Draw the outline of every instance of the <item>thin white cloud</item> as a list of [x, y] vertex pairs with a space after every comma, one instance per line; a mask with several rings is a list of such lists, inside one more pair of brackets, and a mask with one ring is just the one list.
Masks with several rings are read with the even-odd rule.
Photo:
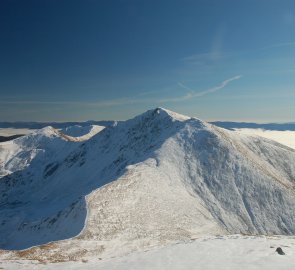
[[293, 48], [291, 47], [295, 47], [295, 41], [289, 41], [291, 42], [286, 42], [270, 44], [264, 47], [257, 48], [252, 50], [247, 50], [233, 51], [231, 52], [227, 51], [227, 52], [215, 49], [211, 49], [213, 50], [204, 53], [194, 54], [181, 58], [180, 61], [186, 64], [188, 64], [196, 66], [204, 67], [216, 64], [219, 61], [223, 61], [230, 58], [234, 59], [237, 58], [241, 57], [245, 57], [245, 55], [249, 55], [250, 53], [257, 52], [265, 51], [275, 49], [283, 49], [288, 47]]
[[210, 88], [204, 91], [198, 92], [195, 91], [188, 87], [182, 83], [179, 82], [178, 85], [184, 89], [189, 90], [189, 92], [182, 96], [174, 98], [168, 99], [164, 99], [160, 101], [163, 102], [178, 102], [188, 100], [194, 98], [201, 97], [211, 93], [213, 93], [224, 88], [225, 87], [231, 82], [235, 80], [239, 80], [242, 76], [243, 75], [238, 75], [223, 81], [222, 83], [212, 88]]
[[226, 55], [223, 51], [223, 46], [225, 35], [226, 30], [226, 26], [222, 23], [216, 30], [215, 36], [214, 34], [212, 38], [211, 49], [209, 44], [208, 48], [209, 46], [209, 51], [202, 53], [195, 54], [185, 57], [182, 58], [181, 61], [191, 64], [196, 65], [202, 66], [207, 65], [212, 65], [214, 64], [225, 57]]
[[213, 93], [219, 90], [224, 88], [225, 87], [231, 82], [235, 80], [239, 80], [242, 76], [243, 75], [238, 75], [236, 76], [235, 76], [231, 78], [224, 81], [219, 85], [204, 91], [200, 92], [194, 93], [193, 97], [199, 97], [209, 94], [209, 93]]
[[183, 84], [184, 83], [178, 82], [178, 85], [183, 88], [192, 92], [195, 92], [193, 90]]

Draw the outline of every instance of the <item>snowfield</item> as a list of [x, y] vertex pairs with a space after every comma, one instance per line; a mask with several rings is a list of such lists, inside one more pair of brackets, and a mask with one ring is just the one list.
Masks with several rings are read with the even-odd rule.
[[[262, 269], [257, 266], [272, 267], [271, 261], [281, 269], [279, 262], [286, 262], [286, 267], [294, 267], [290, 258], [294, 251], [292, 236], [295, 232], [295, 150], [271, 140], [260, 137], [223, 129], [197, 119], [181, 115], [158, 107], [125, 122], [120, 122], [101, 130], [89, 139], [80, 140], [49, 127], [12, 141], [0, 144], [0, 249], [0, 258], [6, 268], [20, 266], [32, 268], [35, 262], [37, 267], [86, 267], [93, 269], [100, 264], [100, 269], [140, 269], [181, 269], [178, 254], [191, 257], [182, 269], [189, 269], [196, 263], [195, 254], [201, 269], [213, 269], [221, 260], [229, 268], [235, 269], [239, 263], [247, 269]], [[288, 246], [285, 256], [277, 255], [271, 247], [273, 241]], [[251, 268], [246, 268], [246, 261], [254, 252]], [[276, 238], [262, 237], [257, 235], [290, 235]], [[233, 234], [256, 235], [256, 237], [228, 236]], [[99, 264], [90, 264], [94, 260], [98, 260]], [[211, 235], [225, 235], [215, 238]], [[160, 259], [167, 258], [168, 263]]]
[[[13, 262], [4, 260], [0, 261], [0, 267], [9, 270], [36, 269], [34, 270], [65, 269], [74, 270], [78, 269], [93, 270], [99, 269], [106, 270], [179, 270], [195, 269], [206, 270], [213, 270], [217, 269], [224, 270], [232, 269], [251, 270], [259, 270], [261, 269], [274, 270], [280, 269], [285, 270], [291, 270], [295, 268], [295, 237], [290, 237], [274, 236], [270, 237], [260, 236], [251, 236], [231, 235], [229, 236], [207, 236], [185, 242], [178, 242], [161, 248], [155, 247], [148, 250], [131, 253], [125, 256], [115, 256], [111, 258], [103, 260], [95, 256], [87, 260], [79, 260], [67, 262], [43, 263], [32, 260], [18, 260]], [[277, 247], [281, 247], [286, 255], [282, 256], [275, 251]]]

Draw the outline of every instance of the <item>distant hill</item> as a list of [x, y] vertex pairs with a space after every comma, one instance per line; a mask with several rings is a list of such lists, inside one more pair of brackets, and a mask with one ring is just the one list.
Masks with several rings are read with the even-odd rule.
[[[107, 121], [99, 121], [89, 120], [91, 121], [79, 122], [0, 122], [0, 128], [14, 128], [18, 129], [22, 128], [31, 129], [40, 129], [45, 127], [50, 126], [57, 129], [63, 129], [72, 126], [78, 126], [85, 127], [93, 125], [103, 126], [108, 127], [113, 125], [116, 121], [111, 120]], [[258, 123], [242, 122], [220, 121], [216, 121], [212, 122], [208, 122], [210, 123], [219, 127], [220, 127], [232, 130], [232, 129], [247, 128], [258, 129], [275, 130], [282, 131], [286, 130], [295, 131], [295, 122], [285, 123]]]
[[97, 121], [89, 120], [91, 121], [79, 122], [0, 122], [0, 128], [13, 128], [18, 129], [22, 128], [31, 129], [40, 129], [45, 127], [50, 126], [57, 129], [61, 129], [66, 128], [70, 126], [75, 126], [77, 125], [82, 127], [94, 125], [102, 126], [109, 127], [107, 126], [112, 126], [116, 121]]

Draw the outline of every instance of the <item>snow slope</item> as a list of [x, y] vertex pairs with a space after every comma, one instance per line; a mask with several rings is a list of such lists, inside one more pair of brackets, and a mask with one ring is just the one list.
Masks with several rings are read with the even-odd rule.
[[43, 155], [47, 155], [51, 156], [47, 159], [54, 159], [58, 153], [64, 153], [65, 155], [69, 152], [65, 150], [71, 145], [65, 139], [61, 137], [58, 131], [51, 127], [47, 127], [42, 129], [37, 130], [26, 136], [21, 137], [11, 141], [0, 143], [0, 176], [4, 176], [11, 173], [22, 170], [29, 166], [32, 160], [33, 161], [37, 155], [36, 162], [39, 158], [41, 162], [45, 162]]
[[[20, 257], [48, 261], [58, 260], [63, 261], [99, 256], [105, 258], [155, 246], [162, 246], [178, 241], [184, 241], [204, 235], [241, 233], [246, 234], [283, 234], [290, 235], [295, 233], [295, 203], [294, 190], [295, 168], [295, 151], [276, 142], [259, 137], [248, 136], [220, 128], [194, 118], [186, 117], [158, 107], [130, 120], [106, 128], [85, 142], [72, 142], [49, 128], [19, 139], [11, 145], [14, 155], [1, 153], [2, 171], [9, 173], [0, 179], [1, 194], [5, 194], [0, 200], [0, 247], [6, 249], [22, 249], [56, 240], [66, 239], [75, 236], [71, 239], [29, 249], [25, 253], [15, 252], [4, 253], [7, 258], [14, 259]], [[16, 157], [21, 160], [20, 165], [8, 166]], [[32, 154], [33, 149], [38, 149], [37, 154]], [[30, 157], [26, 162], [21, 156]]]
[[[139, 269], [146, 270], [150, 269], [157, 270], [201, 269], [223, 270], [234, 269], [258, 269], [262, 269], [275, 270], [280, 269], [289, 270], [294, 269], [295, 265], [294, 257], [295, 253], [295, 241], [294, 237], [266, 237], [232, 235], [228, 236], [204, 237], [187, 242], [180, 242], [160, 249], [158, 248], [144, 252], [137, 252], [124, 257], [120, 257], [109, 260], [97, 262], [90, 262], [84, 266], [80, 264], [71, 264], [67, 265], [67, 269], [79, 269], [79, 267], [85, 269], [97, 269], [118, 270]], [[278, 255], [275, 251], [277, 247], [281, 247], [286, 254], [285, 256]]]
[[[95, 255], [91, 258], [66, 262], [58, 262], [52, 263], [40, 262], [33, 260], [0, 261], [0, 267], [9, 270], [34, 269], [40, 269], [44, 270], [51, 269], [67, 269], [71, 270], [80, 269], [92, 270], [96, 269], [107, 270], [127, 270], [131, 269], [154, 270], [169, 270], [192, 269], [213, 270], [217, 269], [224, 270], [232, 269], [251, 270], [259, 270], [261, 269], [274, 270], [280, 269], [285, 270], [293, 270], [295, 267], [294, 255], [295, 257], [295, 241], [294, 237], [278, 236], [267, 237], [263, 236], [252, 236], [231, 235], [227, 236], [206, 236], [196, 239], [184, 242], [179, 242], [163, 247], [154, 247], [148, 250], [131, 253], [125, 256], [115, 256], [111, 258], [102, 260]], [[277, 247], [281, 247], [285, 253], [284, 257], [275, 252]]]

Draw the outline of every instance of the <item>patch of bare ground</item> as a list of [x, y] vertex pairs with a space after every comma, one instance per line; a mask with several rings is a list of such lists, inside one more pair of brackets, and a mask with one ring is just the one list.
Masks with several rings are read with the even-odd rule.
[[10, 251], [0, 250], [0, 258], [6, 260], [14, 261], [15, 260], [27, 260], [34, 261], [41, 264], [54, 263], [66, 262], [73, 261], [78, 261], [87, 262], [86, 256], [94, 254], [98, 255], [104, 250], [104, 246], [98, 246], [94, 249], [90, 249], [90, 250], [77, 246], [73, 243], [69, 242], [61, 244], [59, 243], [54, 242], [46, 244], [19, 251]]

